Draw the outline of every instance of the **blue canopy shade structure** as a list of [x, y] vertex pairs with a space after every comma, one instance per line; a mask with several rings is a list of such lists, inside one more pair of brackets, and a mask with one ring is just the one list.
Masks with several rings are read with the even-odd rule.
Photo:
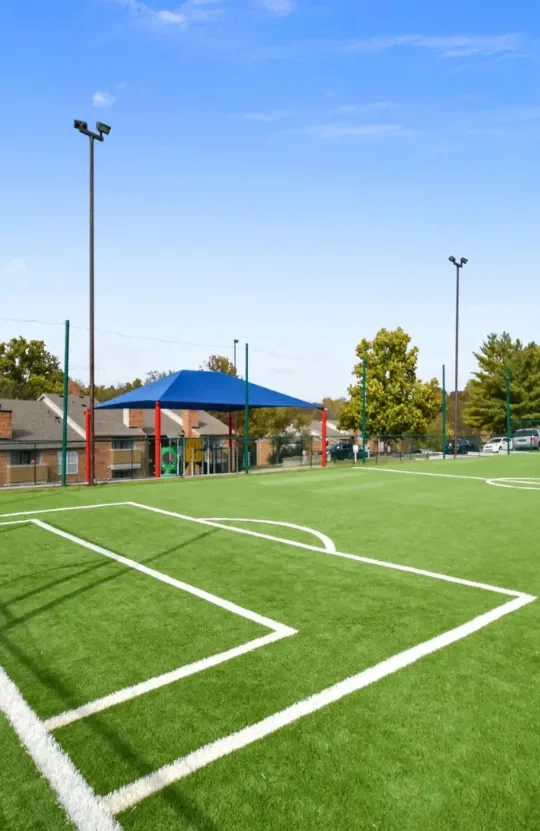
[[[194, 410], [209, 410], [231, 412], [243, 410], [246, 405], [246, 381], [220, 372], [182, 370], [167, 377], [133, 390], [99, 405], [98, 409], [153, 409], [158, 402], [162, 408]], [[250, 409], [259, 408], [281, 408], [322, 409], [321, 405], [288, 396], [253, 383], [248, 382], [248, 405]]]

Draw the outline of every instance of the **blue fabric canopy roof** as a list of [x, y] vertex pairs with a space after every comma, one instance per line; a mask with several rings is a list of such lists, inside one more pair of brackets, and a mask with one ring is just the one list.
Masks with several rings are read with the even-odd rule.
[[[167, 377], [138, 388], [99, 405], [98, 409], [152, 409], [158, 401], [163, 407], [173, 409], [229, 411], [239, 411], [244, 409], [246, 384], [242, 379], [218, 372], [182, 370]], [[321, 409], [319, 405], [282, 394], [252, 383], [248, 383], [250, 408], [298, 408]]]

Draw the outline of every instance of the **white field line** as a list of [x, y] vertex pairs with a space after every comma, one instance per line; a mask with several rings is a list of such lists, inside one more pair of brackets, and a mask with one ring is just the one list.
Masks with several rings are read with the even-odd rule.
[[198, 588], [125, 557], [114, 553], [98, 545], [89, 542], [74, 535], [49, 525], [41, 520], [35, 519], [33, 523], [47, 531], [131, 568], [199, 598], [239, 616], [270, 629], [275, 632], [279, 632], [282, 636], [296, 634], [296, 630], [285, 625]]
[[366, 564], [417, 575], [455, 584], [462, 585], [514, 597], [522, 597], [521, 592], [460, 578], [403, 565], [336, 551], [332, 552], [309, 544], [277, 537], [241, 528], [237, 528], [209, 520], [197, 518], [133, 502], [129, 502], [132, 506], [167, 516], [195, 523], [214, 527], [231, 532], [255, 537], [284, 544], [293, 547], [359, 562]]
[[12, 513], [0, 514], [0, 519], [14, 517], [21, 517], [25, 516], [32, 517], [38, 515], [73, 511], [84, 510], [90, 510], [96, 508], [119, 507], [132, 503], [122, 502], [112, 502], [108, 503], [101, 503], [89, 505], [76, 506], [52, 508], [33, 511], [27, 511]]
[[485, 477], [472, 476], [456, 474], [450, 474], [431, 472], [415, 471], [395, 469], [383, 467], [360, 467], [356, 469], [362, 472], [372, 472], [395, 473], [405, 475], [420, 476], [444, 478], [457, 479], [465, 479], [475, 481], [487, 482], [489, 480]]
[[301, 531], [314, 536], [320, 540], [327, 551], [332, 553], [336, 553], [336, 547], [333, 541], [326, 535], [314, 529], [308, 527], [286, 522], [271, 520], [243, 518], [210, 517], [205, 520], [213, 522], [228, 522], [249, 523], [267, 525], [271, 525], [279, 527], [283, 527]]
[[[107, 796], [100, 799], [101, 806], [111, 813], [118, 813], [195, 771], [282, 728], [403, 668], [430, 654], [472, 634], [504, 616], [534, 601], [533, 596], [484, 584], [367, 558], [333, 552], [313, 546], [220, 524], [209, 520], [199, 519], [131, 502], [117, 504], [126, 504], [185, 520], [266, 539], [296, 547], [416, 574], [512, 596], [513, 600], [463, 625], [392, 657], [366, 670], [237, 732], [214, 742]], [[34, 524], [92, 550], [172, 585], [181, 582], [87, 542], [38, 520], [33, 520]], [[296, 632], [280, 624], [275, 624], [290, 635]], [[287, 635], [275, 628], [276, 639]], [[91, 831], [101, 831], [101, 826], [93, 825]], [[18, 515], [33, 516], [33, 512], [25, 512]], [[453, 478], [473, 478], [469, 477], [452, 477], [448, 474], [439, 474]], [[79, 506], [84, 509], [102, 506]], [[200, 596], [208, 593], [195, 590]], [[236, 605], [223, 601], [228, 607]], [[46, 727], [36, 718], [41, 727]], [[114, 503], [107, 503], [104, 507], [108, 507]], [[188, 590], [187, 584], [180, 584]]]
[[121, 831], [121, 827], [104, 806], [92, 789], [54, 739], [48, 732], [42, 722], [24, 699], [16, 686], [0, 666], [0, 711], [4, 712], [18, 737], [32, 758], [36, 766], [56, 794], [59, 802], [69, 818], [80, 831]]
[[45, 721], [45, 727], [52, 731], [110, 708], [186, 678], [281, 640], [295, 633], [293, 629], [290, 633], [274, 632], [229, 650], [209, 657], [190, 664], [95, 700], [78, 708], [64, 712]]
[[[53, 509], [42, 511], [0, 515], [1, 516], [34, 516], [35, 514], [108, 507], [130, 506], [194, 523], [214, 527], [234, 533], [242, 534], [284, 544], [289, 546], [335, 556], [360, 562], [370, 565], [386, 568], [448, 582], [485, 590], [516, 597], [520, 596], [520, 592], [502, 588], [483, 583], [477, 582], [390, 562], [329, 550], [304, 543], [223, 524], [212, 520], [197, 518], [131, 501], [109, 503]], [[405, 474], [451, 478], [466, 478], [487, 481], [478, 477], [465, 477], [456, 475], [384, 469], [384, 472], [392, 472]], [[88, 547], [92, 544], [75, 538], [82, 545]], [[66, 533], [48, 526], [53, 531], [62, 535]], [[108, 552], [107, 556], [119, 557]], [[103, 553], [106, 549], [100, 549], [97, 553]], [[125, 558], [119, 558], [119, 562], [125, 562]], [[70, 540], [70, 534], [65, 536]], [[141, 570], [146, 567], [139, 566]]]
[[66, 711], [45, 721], [46, 729], [54, 730], [104, 710], [213, 667], [290, 636], [297, 634], [297, 630], [246, 609], [217, 596], [170, 577], [80, 538], [49, 525], [38, 519], [25, 520], [54, 534], [161, 581], [271, 630], [269, 634], [223, 652], [192, 663], [107, 695], [72, 710]]
[[0, 522], [0, 526], [8, 526], [21, 525], [30, 524], [31, 520], [29, 519], [23, 519], [19, 520], [4, 522]]
[[393, 656], [367, 669], [237, 732], [217, 740], [102, 798], [102, 804], [114, 815], [132, 807], [144, 799], [216, 761], [264, 738], [281, 729], [354, 693], [416, 662], [422, 658], [469, 636], [494, 622], [534, 601], [534, 597], [525, 594], [460, 626]]
[[517, 477], [515, 478], [504, 478], [490, 479], [486, 480], [488, 485], [509, 489], [533, 491], [540, 491], [540, 480], [537, 478], [521, 478]]

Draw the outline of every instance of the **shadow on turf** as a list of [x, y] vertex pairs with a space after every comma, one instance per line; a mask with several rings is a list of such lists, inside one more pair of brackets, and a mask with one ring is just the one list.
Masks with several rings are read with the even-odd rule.
[[[10, 621], [8, 625], [0, 628], [0, 632], [22, 623], [67, 601], [75, 598], [106, 583], [124, 576], [130, 574], [131, 570], [114, 561], [106, 559], [81, 570], [80, 569], [69, 575], [49, 582], [34, 589], [11, 599], [6, 603], [0, 602], [0, 609]], [[20, 617], [16, 617], [7, 612], [7, 607], [53, 588], [78, 579], [83, 576], [114, 567], [116, 572], [72, 591], [57, 598], [42, 606], [35, 609]], [[212, 529], [201, 533], [191, 539], [174, 546], [154, 556], [144, 560], [144, 564], [152, 563], [157, 560], [189, 546], [216, 533], [218, 529]], [[9, 530], [19, 530], [25, 526], [8, 526]], [[116, 553], [111, 549], [111, 553]]]
[[[98, 586], [122, 576], [127, 571], [123, 569], [116, 573], [94, 582], [87, 586], [76, 590], [20, 618], [15, 618], [7, 606], [11, 604], [0, 604], [0, 610], [10, 622], [0, 630], [0, 645], [14, 657], [22, 665], [28, 669], [41, 684], [55, 690], [68, 709], [78, 706], [79, 702], [73, 689], [56, 675], [52, 673], [35, 658], [29, 655], [17, 644], [10, 639], [6, 632], [24, 621]], [[96, 715], [86, 722], [96, 734], [109, 743], [113, 749], [136, 769], [139, 777], [152, 773], [155, 768], [139, 755], [137, 751], [115, 733]], [[178, 816], [188, 820], [198, 831], [219, 831], [219, 827], [190, 800], [181, 795], [176, 787], [163, 790], [161, 795]], [[145, 564], [155, 561], [215, 533], [217, 529], [204, 532], [189, 540], [145, 560]], [[47, 584], [50, 588], [110, 565], [111, 561], [84, 569], [76, 574]], [[11, 603], [42, 591], [45, 587], [20, 596]], [[10, 526], [10, 530], [20, 528], [25, 526]]]

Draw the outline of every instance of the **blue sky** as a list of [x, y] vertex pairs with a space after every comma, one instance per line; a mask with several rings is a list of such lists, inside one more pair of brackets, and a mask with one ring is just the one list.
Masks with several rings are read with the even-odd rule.
[[[4, 0], [0, 33], [2, 113], [0, 231], [0, 340], [19, 334], [42, 338], [61, 355], [62, 329], [50, 323], [69, 318], [74, 325], [72, 375], [87, 378], [87, 142], [72, 129], [72, 118], [111, 123], [110, 139], [96, 148], [97, 381], [108, 383], [139, 376], [152, 369], [196, 368], [210, 352], [232, 353], [233, 338], [251, 343], [253, 380], [311, 399], [346, 393], [357, 342], [385, 327], [403, 326], [420, 348], [420, 376], [440, 375], [440, 364], [453, 365], [454, 275], [447, 256], [469, 257], [462, 288], [462, 386], [475, 365], [472, 353], [488, 332], [506, 329], [525, 340], [538, 339], [540, 72], [540, 9], [530, 0], [513, 5], [497, 0], [439, 2], [390, 0], [198, 0], [167, 6], [167, 0]], [[44, 321], [24, 325], [5, 318]]]

